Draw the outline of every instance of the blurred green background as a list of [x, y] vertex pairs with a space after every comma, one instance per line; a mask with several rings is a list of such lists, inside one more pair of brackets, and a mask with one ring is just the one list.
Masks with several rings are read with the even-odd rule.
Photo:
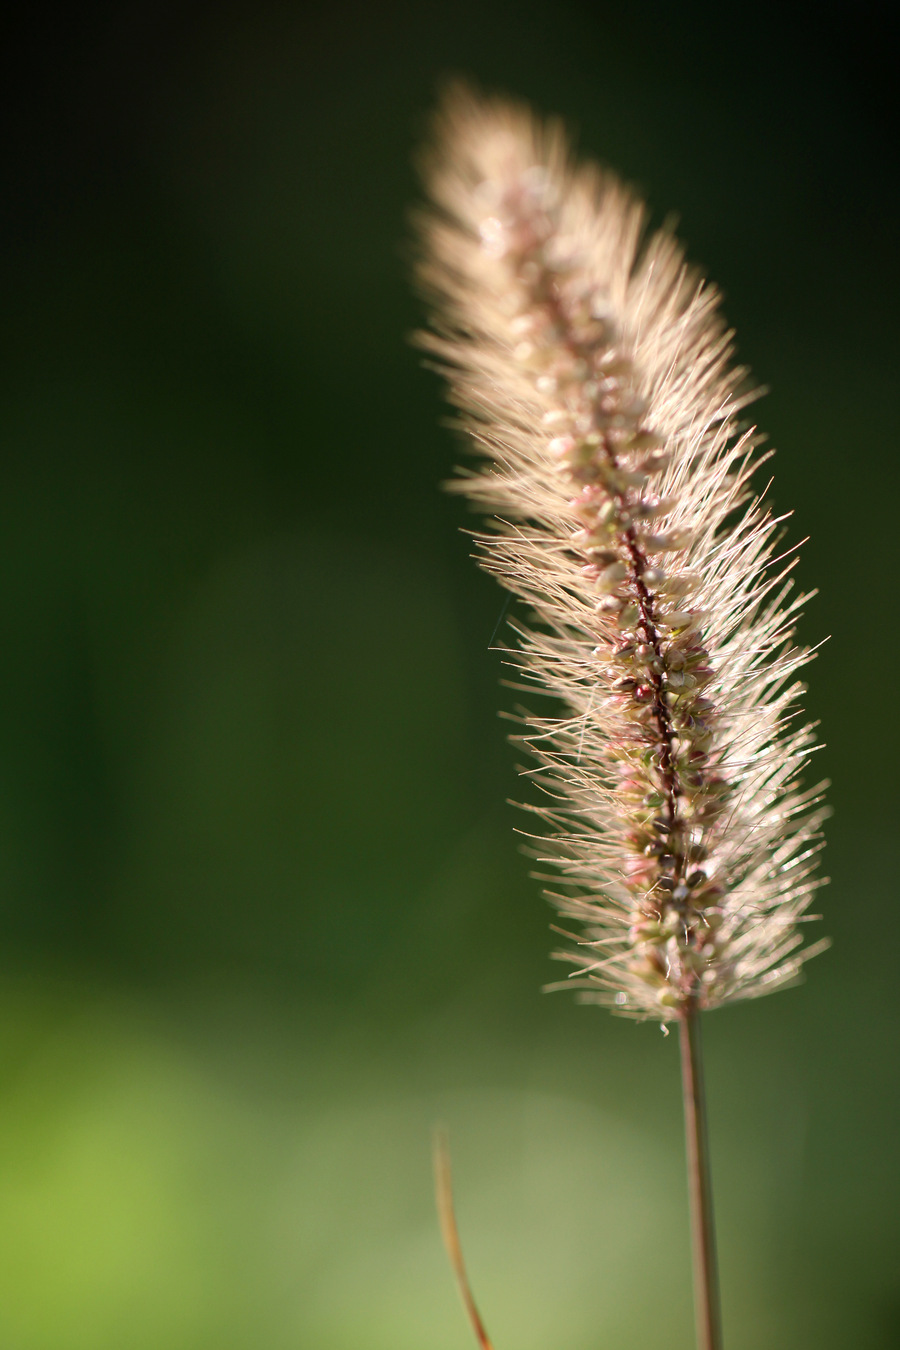
[[757, 414], [779, 452], [774, 501], [795, 510], [790, 539], [806, 537], [800, 582], [822, 587], [802, 630], [808, 641], [834, 635], [811, 672], [810, 707], [828, 743], [817, 767], [835, 779], [823, 907], [835, 949], [810, 967], [806, 987], [707, 1019], [708, 1072], [728, 1350], [900, 1346], [898, 1093], [896, 616], [897, 186], [886, 122], [896, 46], [881, 10], [849, 5], [797, 27], [736, 6], [476, 2], [368, 5], [237, 3], [25, 7], [4, 76], [0, 542], [0, 1350], [462, 1350], [471, 1343], [433, 1219], [428, 1134], [438, 1118], [451, 1129], [463, 1237], [475, 1287], [498, 1350], [687, 1349], [693, 1343], [675, 1040], [538, 990], [551, 977], [549, 912], [515, 844], [516, 759], [498, 723], [500, 658], [489, 651], [503, 597], [469, 562], [462, 504], [439, 493], [460, 451], [441, 426], [440, 388], [405, 341], [422, 316], [407, 284], [407, 210], [418, 194], [410, 162], [440, 75], [461, 70], [567, 116], [586, 151], [612, 164], [647, 195], [658, 221], [675, 211], [691, 254], [722, 285], [742, 356], [771, 391]]

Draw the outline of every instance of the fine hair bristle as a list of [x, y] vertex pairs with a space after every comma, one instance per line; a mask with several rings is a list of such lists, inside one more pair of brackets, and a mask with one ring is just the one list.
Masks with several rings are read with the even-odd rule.
[[735, 366], [716, 291], [686, 264], [681, 246], [668, 229], [647, 235], [645, 206], [612, 173], [573, 161], [560, 123], [540, 121], [524, 106], [455, 86], [441, 103], [423, 170], [431, 206], [421, 216], [420, 283], [433, 304], [433, 328], [420, 339], [445, 372], [454, 404], [483, 466], [460, 474], [457, 485], [490, 519], [478, 542], [482, 565], [526, 604], [528, 617], [512, 621], [518, 644], [512, 656], [524, 685], [558, 700], [550, 712], [523, 711], [521, 740], [538, 764], [532, 775], [545, 791], [541, 858], [560, 873], [553, 902], [579, 928], [561, 957], [576, 965], [568, 984], [630, 1016], [663, 1019], [762, 994], [790, 983], [823, 942], [803, 949], [799, 926], [816, 887], [823, 783], [805, 789], [798, 778], [814, 745], [813, 728], [797, 719], [798, 672], [812, 654], [793, 640], [802, 597], [792, 593], [793, 553], [776, 556], [783, 527], [750, 481], [761, 460], [756, 433], [738, 421], [749, 400], [745, 370]]

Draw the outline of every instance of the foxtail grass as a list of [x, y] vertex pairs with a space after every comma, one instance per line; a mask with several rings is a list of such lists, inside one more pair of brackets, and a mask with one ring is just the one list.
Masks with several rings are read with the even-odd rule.
[[419, 339], [448, 381], [451, 400], [479, 462], [462, 470], [454, 484], [488, 519], [476, 541], [482, 565], [523, 603], [511, 621], [516, 643], [507, 653], [520, 689], [552, 699], [550, 708], [519, 707], [517, 739], [530, 756], [543, 800], [526, 808], [538, 822], [533, 841], [567, 940], [556, 956], [574, 967], [564, 986], [624, 1017], [678, 1024], [681, 1041], [699, 1347], [720, 1350], [721, 1332], [700, 1046], [702, 1013], [791, 985], [824, 942], [804, 946], [802, 926], [817, 886], [824, 783], [805, 787], [800, 778], [814, 745], [813, 727], [798, 714], [799, 672], [814, 654], [793, 639], [804, 596], [794, 590], [795, 550], [782, 550], [784, 517], [773, 515], [753, 476], [768, 456], [744, 414], [754, 390], [735, 362], [716, 291], [692, 268], [670, 230], [647, 233], [645, 206], [612, 173], [574, 160], [559, 122], [542, 122], [522, 105], [455, 87], [440, 106], [423, 163], [429, 204], [420, 214], [419, 282], [432, 304], [432, 327]]

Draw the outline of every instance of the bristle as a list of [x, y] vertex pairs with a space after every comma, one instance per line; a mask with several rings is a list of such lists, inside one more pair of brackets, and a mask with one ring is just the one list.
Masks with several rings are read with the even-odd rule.
[[737, 424], [748, 397], [745, 371], [734, 366], [715, 291], [685, 264], [681, 247], [667, 230], [644, 239], [644, 206], [608, 172], [573, 162], [558, 124], [540, 124], [525, 108], [455, 89], [441, 107], [425, 175], [432, 207], [422, 221], [420, 280], [434, 304], [434, 330], [421, 340], [442, 366], [484, 469], [460, 477], [457, 486], [491, 517], [491, 532], [479, 538], [482, 565], [529, 606], [529, 623], [516, 622], [518, 671], [562, 702], [552, 716], [525, 714], [521, 741], [536, 759], [549, 804], [537, 810], [552, 831], [553, 861], [577, 894], [553, 897], [561, 914], [582, 924], [585, 941], [567, 954], [579, 984], [627, 1015], [663, 1019], [767, 992], [794, 979], [807, 956], [795, 927], [818, 885], [812, 872], [822, 819], [821, 786], [805, 792], [797, 779], [815, 742], [810, 725], [796, 724], [797, 672], [811, 656], [792, 642], [801, 597], [791, 598], [790, 562], [773, 558], [782, 527], [751, 487], [757, 436]]

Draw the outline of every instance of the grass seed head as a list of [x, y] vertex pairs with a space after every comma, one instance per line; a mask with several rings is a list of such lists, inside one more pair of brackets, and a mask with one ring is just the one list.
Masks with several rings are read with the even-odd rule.
[[481, 563], [528, 607], [513, 659], [526, 680], [557, 697], [552, 716], [524, 713], [521, 740], [538, 762], [547, 804], [538, 808], [563, 885], [553, 902], [582, 934], [563, 954], [583, 995], [636, 1017], [671, 1018], [783, 987], [823, 944], [803, 948], [797, 926], [817, 885], [821, 785], [805, 791], [798, 778], [813, 746], [812, 728], [797, 719], [798, 671], [811, 657], [792, 637], [802, 599], [792, 592], [791, 561], [773, 560], [781, 526], [751, 486], [758, 437], [737, 421], [748, 400], [745, 371], [735, 367], [716, 292], [690, 267], [669, 230], [646, 236], [644, 205], [610, 173], [573, 161], [558, 122], [541, 123], [525, 107], [455, 88], [441, 105], [424, 171], [431, 206], [421, 217], [420, 282], [433, 304], [434, 328], [421, 341], [441, 364], [482, 467], [456, 484], [490, 519], [479, 541]]

